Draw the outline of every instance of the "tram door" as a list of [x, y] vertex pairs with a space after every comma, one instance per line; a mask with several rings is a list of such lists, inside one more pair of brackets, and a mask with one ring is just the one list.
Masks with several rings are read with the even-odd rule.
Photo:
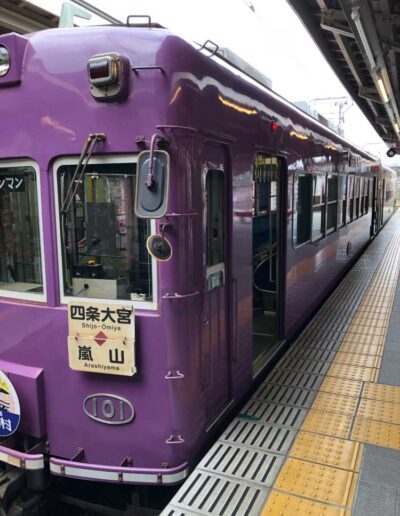
[[257, 373], [267, 361], [279, 344], [278, 334], [279, 330], [278, 310], [279, 304], [279, 269], [280, 223], [279, 218], [280, 208], [279, 204], [282, 163], [279, 158], [262, 155], [257, 155], [253, 167], [253, 198], [252, 221], [252, 281], [253, 303], [253, 374]]
[[203, 315], [203, 327], [201, 361], [202, 380], [208, 425], [212, 424], [230, 402], [229, 351], [229, 326], [230, 322], [228, 296], [229, 274], [228, 247], [228, 221], [230, 217], [228, 213], [228, 192], [230, 192], [227, 170], [227, 156], [226, 149], [222, 145], [206, 144], [204, 152], [203, 169], [202, 175], [204, 199], [204, 213], [203, 218], [205, 230], [205, 285]]

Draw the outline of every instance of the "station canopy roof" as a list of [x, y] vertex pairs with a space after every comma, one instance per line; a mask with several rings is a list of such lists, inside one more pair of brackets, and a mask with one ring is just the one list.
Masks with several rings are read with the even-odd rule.
[[59, 19], [58, 17], [24, 0], [0, 0], [0, 34], [15, 32], [20, 34], [24, 34], [40, 30], [57, 27]]
[[400, 0], [287, 0], [299, 16], [331, 66], [350, 94], [388, 146], [396, 148], [400, 153], [400, 66]]

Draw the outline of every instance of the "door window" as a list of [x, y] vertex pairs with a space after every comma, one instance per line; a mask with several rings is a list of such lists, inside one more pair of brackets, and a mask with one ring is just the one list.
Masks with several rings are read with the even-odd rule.
[[206, 181], [206, 251], [207, 281], [208, 291], [224, 284], [224, 276], [225, 272], [224, 268], [225, 254], [225, 210], [224, 175], [221, 170], [211, 170], [207, 172]]

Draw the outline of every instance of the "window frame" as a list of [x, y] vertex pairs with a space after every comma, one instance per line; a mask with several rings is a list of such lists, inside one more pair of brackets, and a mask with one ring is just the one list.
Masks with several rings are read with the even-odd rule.
[[39, 240], [40, 240], [40, 252], [42, 276], [42, 281], [43, 293], [34, 293], [13, 291], [4, 289], [0, 289], [0, 298], [17, 299], [27, 301], [35, 301], [41, 303], [47, 303], [47, 297], [46, 270], [45, 261], [44, 240], [43, 215], [41, 189], [41, 177], [39, 164], [33, 160], [29, 159], [19, 159], [11, 160], [0, 160], [0, 170], [4, 168], [21, 167], [32, 167], [36, 180], [36, 189], [38, 212]]
[[[338, 209], [340, 200], [339, 199], [339, 174], [336, 172], [326, 172], [326, 191], [325, 195], [326, 197], [325, 218], [325, 237], [337, 231], [339, 226], [338, 223]], [[329, 201], [329, 181], [328, 176], [330, 175], [336, 177], [336, 199]], [[329, 206], [336, 205], [336, 220], [334, 226], [328, 228], [328, 216]]]
[[354, 195], [353, 216], [353, 220], [355, 220], [359, 219], [362, 215], [360, 210], [361, 206], [361, 176], [357, 175], [355, 176], [354, 185]]
[[[311, 200], [311, 230], [310, 239], [311, 243], [315, 243], [323, 239], [327, 236], [327, 228], [326, 230], [327, 222], [327, 173], [322, 171], [316, 171], [311, 174], [313, 180]], [[317, 238], [313, 239], [313, 226], [314, 212], [314, 208], [321, 208], [322, 217], [321, 218], [323, 223], [321, 227], [322, 227], [322, 234]], [[317, 183], [318, 177], [324, 178], [324, 182], [325, 192], [324, 190], [325, 200], [320, 203], [314, 204], [314, 187]]]
[[[313, 198], [313, 188], [312, 179], [314, 174], [310, 172], [303, 170], [296, 170], [293, 175], [292, 190], [292, 207], [291, 205], [292, 211], [292, 246], [294, 250], [298, 249], [308, 244], [312, 243], [311, 239], [312, 227], [312, 220]], [[295, 204], [296, 203], [295, 198], [295, 187], [296, 179], [299, 174], [306, 175], [311, 177], [311, 193], [310, 200], [311, 204], [310, 231], [309, 238], [305, 241], [299, 244], [295, 244], [295, 232], [294, 215], [296, 207]]]
[[364, 204], [365, 214], [368, 215], [371, 207], [371, 198], [373, 194], [373, 178], [368, 176], [367, 175], [365, 179], [368, 186], [367, 191], [366, 189], [366, 194], [364, 197]]
[[[346, 226], [356, 220], [354, 217], [355, 208], [354, 197], [355, 177], [357, 177], [353, 174], [348, 174], [347, 187], [346, 195], [347, 199], [346, 214]], [[350, 186], [352, 186], [351, 191], [350, 193]], [[351, 192], [351, 197], [350, 195]]]
[[360, 176], [360, 203], [359, 201], [360, 209], [360, 217], [364, 216], [365, 214], [365, 209], [364, 205], [365, 197], [365, 184], [366, 186], [365, 178], [364, 176]]
[[[348, 197], [348, 173], [338, 173], [338, 214], [339, 212], [339, 205], [341, 202], [341, 209], [340, 213], [341, 215], [341, 219], [339, 222], [339, 216], [337, 219], [338, 225], [337, 223], [337, 228], [338, 232], [341, 228], [347, 227], [347, 219]], [[340, 189], [340, 179], [343, 178], [345, 189], [345, 193], [343, 197], [339, 197]], [[344, 221], [343, 219], [344, 216]]]
[[[135, 310], [157, 310], [158, 304], [158, 267], [157, 260], [151, 256], [152, 274], [152, 301], [137, 301], [125, 299], [88, 298], [77, 296], [69, 296], [64, 294], [64, 288], [63, 259], [61, 245], [60, 216], [59, 194], [58, 187], [58, 169], [64, 165], [77, 165], [79, 157], [75, 157], [64, 157], [58, 158], [52, 163], [53, 173], [54, 201], [56, 229], [57, 265], [57, 269], [59, 289], [59, 301], [61, 305], [66, 305], [71, 302], [83, 301], [97, 303], [106, 303], [109, 305], [114, 305], [123, 304], [128, 306], [132, 306]], [[91, 165], [101, 164], [105, 165], [109, 164], [130, 163], [137, 163], [138, 154], [131, 154], [129, 155], [111, 155], [91, 157], [90, 162]], [[155, 219], [151, 219], [149, 236], [156, 234], [156, 223]]]

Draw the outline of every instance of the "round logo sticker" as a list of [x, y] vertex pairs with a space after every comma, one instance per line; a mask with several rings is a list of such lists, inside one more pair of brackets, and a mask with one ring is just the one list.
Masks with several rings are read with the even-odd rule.
[[20, 420], [20, 407], [18, 397], [14, 388], [7, 376], [0, 370], [0, 436], [3, 437], [11, 435], [17, 430]]

